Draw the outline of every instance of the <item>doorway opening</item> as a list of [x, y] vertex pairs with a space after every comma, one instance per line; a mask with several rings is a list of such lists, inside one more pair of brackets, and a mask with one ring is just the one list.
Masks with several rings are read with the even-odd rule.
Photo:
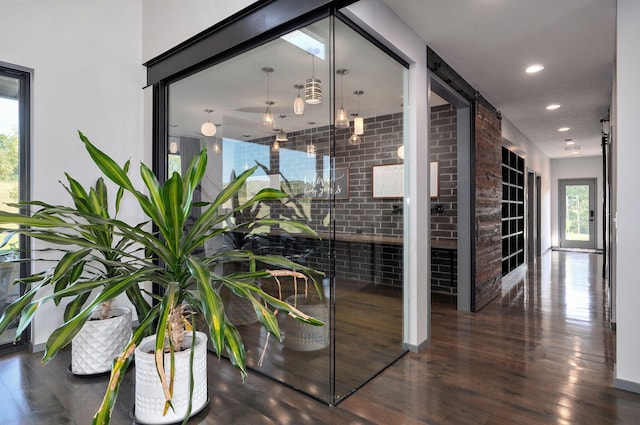
[[527, 169], [527, 198], [526, 202], [527, 216], [527, 231], [526, 235], [527, 247], [527, 262], [535, 262], [541, 254], [541, 202], [541, 176], [531, 169]]
[[455, 302], [458, 310], [471, 312], [472, 264], [471, 197], [471, 108], [469, 103], [440, 78], [432, 73], [429, 81], [430, 129], [430, 162], [438, 167], [438, 190], [432, 194], [430, 203], [431, 235], [431, 294], [442, 294], [456, 298]]
[[595, 208], [596, 202], [596, 178], [589, 178], [587, 179], [562, 179], [558, 181], [559, 189], [559, 214], [560, 248], [596, 249], [596, 212]]

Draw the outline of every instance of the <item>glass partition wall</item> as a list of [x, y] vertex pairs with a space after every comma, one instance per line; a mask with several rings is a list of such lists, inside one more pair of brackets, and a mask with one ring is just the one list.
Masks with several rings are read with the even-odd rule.
[[[258, 322], [251, 307], [223, 294], [227, 316], [243, 336], [250, 368], [329, 404], [336, 404], [402, 355], [403, 309], [402, 301], [403, 267], [402, 160], [398, 154], [403, 141], [403, 91], [406, 68], [341, 20], [331, 16], [288, 33], [206, 69], [168, 84], [167, 170], [181, 172], [194, 154], [206, 145], [209, 155], [208, 170], [196, 201], [212, 201], [231, 178], [252, 167], [258, 167], [237, 198], [222, 207], [230, 209], [265, 187], [279, 188], [289, 196], [281, 202], [271, 202], [231, 220], [242, 220], [252, 217], [276, 217], [297, 220], [309, 225], [321, 236], [317, 240], [286, 226], [263, 228], [208, 243], [204, 250], [210, 253], [229, 246], [261, 253], [278, 254], [324, 273], [320, 281], [325, 300], [304, 306], [308, 313], [328, 323], [323, 327], [313, 327], [279, 318], [285, 339], [281, 342], [269, 338]], [[266, 292], [285, 297], [294, 296], [294, 282], [283, 277], [280, 288], [272, 280], [259, 283]], [[303, 292], [301, 280], [296, 291]]]

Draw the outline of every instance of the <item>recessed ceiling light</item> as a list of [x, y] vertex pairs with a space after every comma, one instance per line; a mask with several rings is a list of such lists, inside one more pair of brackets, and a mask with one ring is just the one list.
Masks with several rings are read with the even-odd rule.
[[561, 127], [563, 128], [559, 128], [558, 131], [563, 132], [569, 131], [571, 129], [568, 127]]
[[571, 146], [575, 145], [576, 142], [571, 139], [565, 139], [565, 143], [567, 146]]
[[544, 69], [544, 66], [539, 64], [535, 64], [526, 68], [526, 73], [536, 73]]
[[547, 106], [546, 107], [547, 110], [553, 110], [558, 109], [562, 106], [558, 104], [551, 104]]
[[572, 151], [572, 155], [580, 155], [580, 152], [578, 151]]

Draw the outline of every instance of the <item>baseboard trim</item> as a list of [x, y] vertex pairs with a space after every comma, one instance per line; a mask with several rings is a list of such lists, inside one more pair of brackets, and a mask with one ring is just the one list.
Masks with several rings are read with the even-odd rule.
[[616, 378], [615, 380], [614, 378], [614, 387], [620, 389], [631, 392], [640, 394], [640, 383], [625, 380]]
[[431, 344], [431, 343], [430, 339], [426, 339], [421, 343], [417, 345], [405, 343], [403, 343], [403, 349], [408, 350], [414, 353], [418, 353], [422, 351]]

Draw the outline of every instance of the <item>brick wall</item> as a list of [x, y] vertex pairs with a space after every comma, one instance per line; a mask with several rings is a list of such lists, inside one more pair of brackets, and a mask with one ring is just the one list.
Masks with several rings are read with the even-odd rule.
[[439, 192], [439, 198], [431, 200], [431, 208], [435, 205], [444, 205], [444, 212], [440, 214], [431, 213], [431, 233], [433, 238], [457, 239], [457, 120], [455, 108], [448, 104], [431, 108], [431, 131], [430, 160], [439, 162], [440, 181]]
[[[322, 175], [323, 156], [333, 154], [336, 169], [349, 168], [349, 199], [337, 199], [332, 211], [327, 199], [309, 199], [299, 195], [295, 200], [307, 213], [310, 220], [304, 220], [316, 231], [325, 233], [329, 230], [326, 219], [331, 210], [335, 223], [335, 230], [339, 233], [403, 237], [403, 215], [393, 212], [393, 205], [402, 205], [402, 199], [372, 199], [372, 169], [374, 165], [396, 164], [402, 162], [397, 155], [397, 149], [403, 142], [403, 126], [402, 113], [365, 119], [365, 130], [360, 146], [349, 145], [350, 129], [335, 129], [335, 145], [331, 146], [331, 127], [325, 126], [288, 134], [288, 141], [281, 143], [281, 149], [289, 149], [304, 152], [310, 140], [317, 146], [316, 169]], [[351, 243], [335, 241], [335, 269], [337, 277], [397, 286], [402, 286], [403, 245], [387, 244]], [[309, 265], [328, 272], [329, 244], [325, 242], [298, 241], [295, 249], [301, 252], [313, 251], [313, 258], [307, 259]], [[278, 173], [281, 169], [280, 154], [271, 151], [269, 169], [270, 173]], [[270, 211], [272, 216], [286, 216], [291, 214], [291, 210], [271, 202]], [[250, 141], [257, 144], [272, 145], [274, 137]], [[287, 164], [286, 169], [295, 170], [295, 165]], [[294, 186], [300, 182], [289, 181]]]
[[[431, 108], [430, 151], [430, 160], [439, 162], [440, 181], [439, 190], [439, 198], [431, 200], [431, 208], [435, 205], [441, 205], [445, 208], [443, 213], [431, 212], [431, 238], [452, 239], [457, 239], [457, 113], [454, 107], [448, 104]], [[450, 250], [431, 248], [431, 291], [451, 295], [457, 295], [457, 252]]]

